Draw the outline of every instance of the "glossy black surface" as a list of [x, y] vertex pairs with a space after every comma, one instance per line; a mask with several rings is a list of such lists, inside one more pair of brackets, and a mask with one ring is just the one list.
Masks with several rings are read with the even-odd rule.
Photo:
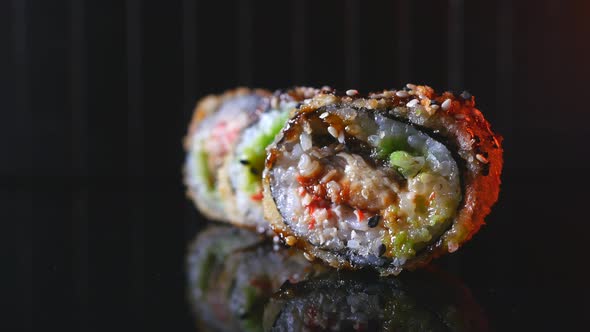
[[166, 1], [14, 0], [0, 2], [0, 71], [2, 116], [0, 120], [0, 217], [2, 227], [5, 285], [9, 285], [5, 313], [8, 330], [110, 331], [115, 330], [194, 331], [195, 327], [186, 298], [185, 253], [189, 241], [202, 226], [203, 220], [185, 198], [180, 171], [183, 158], [181, 142], [196, 99], [239, 85], [279, 88], [294, 84], [323, 85], [367, 91], [384, 87], [398, 87], [407, 82], [426, 83], [438, 89], [468, 90], [495, 130], [505, 136], [505, 166], [501, 196], [485, 226], [473, 240], [456, 253], [435, 261], [438, 266], [464, 282], [487, 316], [493, 330], [586, 330], [589, 309], [587, 260], [589, 143], [587, 95], [589, 71], [590, 2], [584, 1], [412, 1], [370, 2], [350, 1]]

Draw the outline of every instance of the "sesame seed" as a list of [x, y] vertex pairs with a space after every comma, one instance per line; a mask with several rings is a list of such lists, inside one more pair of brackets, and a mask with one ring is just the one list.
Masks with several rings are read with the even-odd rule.
[[329, 113], [327, 112], [322, 113], [319, 117], [320, 119], [324, 119], [329, 116]]
[[247, 160], [244, 159], [239, 161], [242, 165], [249, 165], [250, 162]]
[[450, 108], [451, 104], [451, 99], [446, 99], [442, 104], [441, 106], [443, 110], [448, 110]]
[[285, 240], [286, 244], [289, 246], [293, 246], [295, 243], [296, 245], [297, 239], [293, 236], [287, 236]]
[[412, 90], [416, 88], [416, 85], [410, 83], [406, 84], [406, 86], [407, 88]]
[[437, 111], [436, 110], [440, 108], [440, 106], [435, 104], [431, 104], [430, 106], [433, 110]]
[[368, 225], [371, 229], [372, 228], [376, 227], [379, 223], [380, 219], [380, 216], [378, 215], [374, 215], [368, 219]]
[[346, 95], [350, 96], [354, 96], [358, 94], [358, 91], [353, 89], [350, 89], [346, 91]]
[[329, 126], [327, 130], [328, 130], [328, 131], [334, 138], [338, 138], [339, 134], [337, 129], [331, 126]]
[[395, 93], [397, 97], [404, 98], [408, 97], [409, 95], [406, 91], [400, 90]]
[[307, 260], [311, 262], [312, 261], [314, 261], [315, 257], [312, 255], [306, 252], [304, 252], [304, 256]]
[[463, 114], [455, 114], [454, 117], [455, 119], [460, 120], [465, 119], [465, 115]]
[[378, 251], [379, 249], [378, 256], [380, 257], [384, 255], [382, 254], [384, 254], [386, 250], [386, 246], [383, 244], [380, 245]]
[[489, 163], [488, 162], [488, 159], [486, 158], [481, 154], [476, 154], [476, 159], [481, 162], [485, 164]]
[[417, 105], [419, 101], [418, 99], [414, 99], [412, 100], [405, 105], [408, 107], [413, 107]]
[[338, 138], [337, 138], [339, 143], [343, 144], [345, 143], [345, 139], [344, 132], [339, 132]]

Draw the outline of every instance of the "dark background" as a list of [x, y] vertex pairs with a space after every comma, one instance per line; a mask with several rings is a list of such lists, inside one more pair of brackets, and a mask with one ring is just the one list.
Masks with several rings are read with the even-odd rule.
[[480, 233], [460, 251], [436, 262], [468, 286], [497, 330], [530, 328], [567, 330], [587, 326], [590, 307], [586, 248], [590, 229], [588, 184], [589, 156], [590, 1], [468, 1], [464, 0], [396, 1], [166, 1], [14, 0], [0, 2], [1, 117], [0, 122], [0, 216], [3, 240], [3, 273], [9, 296], [3, 296], [10, 330], [127, 330], [190, 331], [195, 329], [185, 300], [184, 256], [186, 246], [200, 226], [201, 218], [185, 197], [181, 179], [182, 139], [195, 102], [203, 95], [242, 85], [274, 89], [299, 84], [368, 90], [399, 87], [408, 82], [429, 84], [436, 89], [469, 90], [495, 130], [504, 136], [505, 162], [501, 198]]

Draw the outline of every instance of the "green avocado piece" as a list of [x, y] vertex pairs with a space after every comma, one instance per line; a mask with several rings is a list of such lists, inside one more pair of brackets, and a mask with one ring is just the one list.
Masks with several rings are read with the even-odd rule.
[[395, 151], [410, 151], [411, 149], [405, 137], [396, 137], [388, 136], [390, 137], [385, 137], [380, 140], [378, 144], [377, 151], [377, 157], [383, 159], [387, 158], [389, 155]]
[[261, 131], [259, 135], [245, 148], [240, 159], [248, 163], [243, 166], [248, 168], [246, 175], [247, 178], [245, 190], [250, 193], [254, 193], [258, 190], [265, 161], [266, 155], [266, 147], [272, 143], [275, 137], [280, 131], [288, 118], [288, 112], [285, 111], [275, 118], [271, 126], [264, 131]]
[[200, 150], [195, 157], [197, 163], [201, 169], [201, 176], [202, 176], [207, 187], [207, 190], [211, 192], [212, 191], [214, 190], [214, 180], [208, 166], [208, 155], [206, 151], [204, 150]]
[[397, 169], [405, 178], [411, 178], [415, 176], [423, 167], [425, 163], [425, 158], [421, 156], [413, 156], [409, 153], [405, 151], [394, 151], [389, 158], [391, 165]]

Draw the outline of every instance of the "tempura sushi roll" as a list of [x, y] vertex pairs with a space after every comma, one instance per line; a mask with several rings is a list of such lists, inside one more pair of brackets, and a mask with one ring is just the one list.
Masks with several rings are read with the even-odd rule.
[[208, 96], [201, 100], [196, 107], [185, 142], [185, 147], [187, 154], [185, 165], [185, 182], [188, 188], [188, 194], [202, 213], [207, 217], [214, 220], [227, 221], [227, 215], [224, 209], [224, 204], [219, 192], [219, 183], [220, 171], [226, 158], [237, 143], [240, 132], [246, 127], [258, 119], [260, 113], [267, 108], [269, 92], [262, 90], [252, 90], [240, 88], [217, 96]]
[[424, 265], [432, 258], [448, 252], [454, 252], [477, 232], [498, 196], [502, 163], [501, 138], [492, 132], [488, 123], [476, 108], [474, 98], [466, 93], [456, 96], [448, 92], [436, 94], [431, 87], [408, 84], [406, 90], [386, 91], [362, 97], [352, 89], [342, 96], [332, 92], [322, 93], [301, 106], [283, 129], [269, 149], [263, 181], [265, 215], [276, 232], [282, 235], [287, 243], [303, 249], [310, 258], [317, 257], [338, 268], [374, 267], [383, 274], [397, 274], [404, 268], [412, 269]]
[[275, 92], [270, 99], [269, 108], [262, 113], [258, 119], [240, 133], [236, 142], [236, 147], [232, 151], [227, 159], [220, 176], [220, 189], [229, 218], [233, 224], [257, 230], [258, 232], [270, 231], [268, 224], [264, 219], [262, 205], [262, 174], [266, 157], [266, 147], [272, 143], [288, 119], [291, 112], [303, 101], [315, 95], [320, 91], [312, 88], [298, 87], [288, 90]]
[[286, 284], [273, 297], [265, 309], [263, 325], [265, 331], [431, 331], [486, 331], [491, 330], [482, 309], [465, 286], [437, 272], [414, 272], [409, 278], [378, 278], [368, 273], [331, 273], [296, 284]]

